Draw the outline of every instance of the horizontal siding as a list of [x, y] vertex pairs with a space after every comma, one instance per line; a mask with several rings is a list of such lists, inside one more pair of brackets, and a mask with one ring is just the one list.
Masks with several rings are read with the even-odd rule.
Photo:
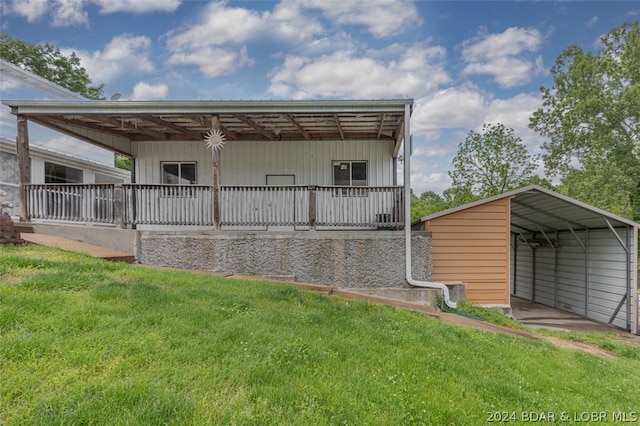
[[509, 304], [509, 298], [509, 250], [509, 199], [502, 199], [487, 204], [456, 212], [427, 221], [424, 228], [432, 234], [433, 276], [435, 281], [463, 281], [466, 285], [465, 298], [471, 302], [483, 304]]

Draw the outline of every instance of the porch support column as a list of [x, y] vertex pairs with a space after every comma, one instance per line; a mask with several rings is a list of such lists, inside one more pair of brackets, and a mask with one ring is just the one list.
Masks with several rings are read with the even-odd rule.
[[[220, 208], [219, 204], [220, 188], [220, 173], [219, 169], [220, 155], [220, 149], [212, 149], [213, 175], [213, 218], [214, 230], [220, 230]], [[213, 132], [221, 131], [220, 121], [218, 115], [212, 115], [211, 127]]]
[[23, 115], [17, 115], [17, 135], [16, 142], [19, 170], [20, 194], [20, 221], [25, 222], [31, 221], [28, 215], [27, 194], [26, 185], [31, 184], [31, 174], [29, 148], [28, 127], [28, 123], [27, 118]]

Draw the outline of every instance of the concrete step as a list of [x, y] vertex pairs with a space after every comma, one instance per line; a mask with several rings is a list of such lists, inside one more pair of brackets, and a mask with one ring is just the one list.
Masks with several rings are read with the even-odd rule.
[[56, 236], [48, 235], [44, 234], [26, 233], [21, 235], [22, 239], [30, 243], [40, 244], [48, 246], [55, 247], [65, 250], [85, 253], [95, 257], [110, 261], [130, 263], [134, 262], [134, 256], [127, 253], [96, 246], [89, 244]]
[[18, 222], [14, 221], [14, 225], [17, 230], [22, 234], [27, 233], [34, 233], [34, 229], [32, 224], [23, 222]]

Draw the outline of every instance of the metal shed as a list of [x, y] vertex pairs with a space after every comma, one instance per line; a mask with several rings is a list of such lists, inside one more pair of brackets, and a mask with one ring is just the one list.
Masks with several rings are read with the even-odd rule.
[[[439, 281], [464, 281], [467, 285], [466, 299], [477, 303], [503, 305], [510, 295], [540, 303], [638, 334], [638, 275], [637, 252], [639, 224], [538, 186], [528, 186], [523, 188], [422, 218], [413, 228], [431, 231], [433, 243], [433, 278]], [[499, 235], [484, 234], [480, 232], [486, 224], [497, 230]], [[497, 206], [507, 204], [508, 214], [502, 216]], [[477, 273], [468, 275], [468, 268], [475, 264]], [[509, 274], [496, 275], [491, 266]], [[503, 233], [499, 223], [508, 220], [504, 227], [509, 232]]]

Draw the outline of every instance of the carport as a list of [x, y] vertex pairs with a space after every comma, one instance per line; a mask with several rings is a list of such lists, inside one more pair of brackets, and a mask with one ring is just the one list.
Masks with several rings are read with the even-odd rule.
[[[414, 228], [432, 231], [434, 281], [464, 281], [467, 285], [466, 297], [470, 301], [486, 305], [505, 305], [505, 298], [510, 304], [510, 295], [576, 314], [594, 321], [638, 334], [638, 301], [637, 248], [639, 224], [538, 186], [529, 186], [423, 218]], [[504, 295], [498, 293], [498, 289], [504, 289]], [[496, 274], [499, 270], [509, 274]]]

